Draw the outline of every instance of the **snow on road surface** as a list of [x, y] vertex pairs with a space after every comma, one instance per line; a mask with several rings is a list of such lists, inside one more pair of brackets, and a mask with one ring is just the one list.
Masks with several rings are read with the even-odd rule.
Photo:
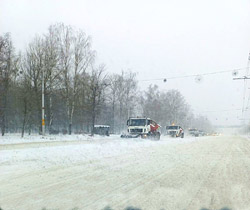
[[163, 137], [160, 141], [154, 141], [139, 139], [121, 139], [117, 136], [106, 138], [100, 138], [96, 137], [91, 139], [81, 136], [74, 139], [49, 139], [29, 140], [27, 144], [21, 140], [5, 137], [4, 143], [0, 144], [0, 207], [4, 210], [20, 209], [27, 210], [40, 210], [44, 207], [48, 209], [70, 209], [74, 208], [92, 210], [105, 209], [125, 209], [131, 206], [138, 209], [161, 210], [182, 210], [221, 209], [225, 208], [242, 210], [250, 208], [250, 141], [245, 138], [233, 136], [207, 137], [176, 139]]
[[118, 136], [117, 135], [113, 135], [109, 137], [103, 136], [98, 136], [98, 135], [93, 137], [89, 135], [85, 134], [86, 135], [81, 134], [77, 135], [78, 134], [66, 135], [61, 135], [63, 134], [55, 135], [50, 135], [44, 136], [32, 134], [33, 135], [25, 135], [22, 139], [20, 136], [22, 135], [13, 134], [9, 134], [2, 137], [1, 138], [0, 144], [4, 145], [7, 144], [26, 143], [46, 142], [54, 142], [61, 141], [59, 142], [66, 141], [64, 142], [73, 141], [90, 141], [94, 140], [113, 139], [117, 139]]

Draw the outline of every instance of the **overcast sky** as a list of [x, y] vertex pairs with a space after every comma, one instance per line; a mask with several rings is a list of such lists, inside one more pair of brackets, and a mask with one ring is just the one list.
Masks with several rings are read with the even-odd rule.
[[[138, 80], [164, 78], [194, 74], [201, 74], [247, 67], [250, 47], [250, 0], [244, 0], [139, 0], [56, 0], [0, 0], [0, 33], [11, 32], [17, 50], [23, 50], [32, 38], [37, 34], [45, 33], [49, 25], [59, 22], [72, 25], [83, 30], [92, 37], [93, 47], [98, 53], [98, 62], [105, 63], [109, 72], [121, 72], [121, 69], [130, 69], [138, 74]], [[187, 101], [192, 107], [196, 114], [203, 114], [208, 116], [212, 123], [219, 125], [223, 124], [227, 125], [240, 124], [242, 119], [241, 110], [235, 110], [242, 108], [243, 90], [244, 81], [233, 81], [232, 72], [221, 74], [203, 76], [201, 82], [197, 83], [194, 78], [188, 78], [168, 80], [165, 84], [162, 80], [150, 81], [139, 81], [139, 85], [144, 90], [150, 83], [158, 85], [162, 90], [177, 89], [184, 95]], [[241, 70], [238, 76], [245, 76], [245, 70]], [[250, 91], [248, 88], [247, 101]]]

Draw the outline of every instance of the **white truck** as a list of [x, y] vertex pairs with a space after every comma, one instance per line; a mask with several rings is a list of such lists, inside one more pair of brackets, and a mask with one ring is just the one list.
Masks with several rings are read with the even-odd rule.
[[157, 140], [159, 140], [161, 134], [159, 130], [160, 129], [160, 125], [158, 124], [153, 120], [149, 118], [143, 117], [132, 117], [127, 120], [127, 134], [122, 134], [121, 137], [124, 138], [135, 138], [139, 137], [144, 138], [149, 138]]
[[168, 135], [170, 135], [172, 137], [179, 137], [184, 138], [184, 131], [181, 126], [176, 125], [172, 125], [170, 126], [166, 126], [167, 134]]

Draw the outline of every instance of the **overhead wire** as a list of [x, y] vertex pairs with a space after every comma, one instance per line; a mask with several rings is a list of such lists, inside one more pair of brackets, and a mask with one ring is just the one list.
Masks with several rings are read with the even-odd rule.
[[213, 75], [226, 73], [234, 71], [240, 71], [249, 69], [250, 68], [249, 66], [247, 67], [241, 68], [237, 68], [229, 70], [220, 71], [212, 72], [197, 74], [186, 75], [182, 76], [167, 77], [161, 78], [152, 79], [148, 79], [138, 80], [142, 82], [151, 81], [168, 80], [175, 79], [179, 79], [192, 77], [201, 76]]
[[235, 109], [231, 109], [219, 110], [215, 110], [201, 111], [204, 112], [223, 112], [236, 111], [241, 111], [241, 108], [237, 108]]
[[[204, 76], [220, 74], [236, 71], [236, 72], [239, 71], [246, 70], [246, 74], [247, 76], [249, 71], [250, 65], [250, 56], [249, 54], [249, 59], [248, 66], [243, 68], [235, 68], [233, 69], [220, 71], [212, 72], [198, 74], [194, 74], [181, 76], [168, 77], [152, 79], [148, 79], [138, 80], [142, 82], [153, 81], [158, 81], [162, 80], [166, 82], [168, 80], [175, 79], [192, 78], [190, 77]], [[212, 112], [220, 112], [237, 111], [241, 111], [245, 108], [238, 108], [234, 109], [218, 110], [214, 110], [202, 111], [203, 112], [207, 112], [205, 113]], [[248, 104], [250, 101], [250, 93], [249, 95]], [[243, 107], [245, 102], [246, 101], [243, 101]], [[242, 99], [245, 100], [245, 98]], [[245, 86], [244, 89], [245, 91]]]

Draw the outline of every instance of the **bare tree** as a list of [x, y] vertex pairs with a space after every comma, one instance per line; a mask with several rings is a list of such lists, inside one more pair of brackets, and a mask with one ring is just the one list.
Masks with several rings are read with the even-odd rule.
[[6, 127], [7, 110], [8, 104], [9, 90], [11, 83], [12, 78], [15, 73], [16, 73], [17, 69], [17, 65], [18, 59], [15, 54], [10, 35], [11, 34], [7, 33], [2, 36], [0, 36], [0, 121], [1, 131], [2, 137], [5, 133]]
[[24, 74], [23, 76], [22, 74], [19, 84], [19, 92], [20, 102], [19, 106], [22, 107], [21, 111], [23, 115], [21, 133], [21, 137], [23, 137], [26, 129], [26, 126], [29, 125], [29, 135], [31, 131], [31, 125], [32, 121], [31, 120], [32, 110], [34, 106], [33, 99], [34, 95], [32, 91], [32, 89], [31, 80]]
[[117, 74], [114, 74], [109, 77], [109, 84], [110, 84], [108, 92], [108, 99], [111, 104], [112, 114], [112, 130], [114, 134], [115, 132], [115, 109], [117, 101], [119, 84], [119, 77], [121, 77]]
[[135, 108], [136, 104], [138, 101], [138, 97], [137, 92], [138, 94], [137, 82], [136, 77], [136, 73], [134, 73], [130, 71], [129, 71], [125, 74], [124, 87], [124, 97], [126, 104], [126, 119], [127, 119], [132, 115]]
[[143, 115], [151, 118], [157, 121], [157, 122], [161, 123], [162, 113], [163, 115], [162, 109], [162, 105], [163, 105], [161, 101], [161, 94], [159, 90], [157, 85], [152, 86], [151, 84], [146, 92], [145, 90], [145, 96], [143, 97], [142, 98], [141, 102], [143, 110]]
[[183, 95], [177, 90], [170, 90], [161, 98], [163, 98], [165, 106], [165, 111], [163, 112], [168, 113], [165, 117], [169, 120], [169, 124], [175, 123], [176, 124], [181, 124], [184, 126], [185, 126], [187, 119], [188, 116], [190, 112], [190, 108], [185, 99]]
[[72, 131], [73, 117], [75, 109], [76, 101], [79, 91], [81, 75], [85, 75], [84, 74], [90, 66], [93, 61], [94, 57], [94, 53], [91, 49], [91, 42], [90, 37], [86, 36], [85, 32], [79, 31], [74, 31], [71, 26], [67, 26], [60, 24], [56, 26], [59, 32], [60, 48], [60, 58], [59, 67], [61, 70], [62, 74], [61, 78], [62, 82], [62, 92], [66, 102], [68, 123], [68, 130], [70, 135]]
[[143, 97], [142, 98], [142, 106], [144, 115], [150, 117], [154, 119], [162, 125], [164, 126], [167, 125], [174, 123], [176, 124], [180, 124], [185, 127], [186, 126], [190, 123], [191, 119], [191, 111], [189, 106], [186, 102], [185, 99], [178, 90], [170, 90], [166, 92], [161, 91], [159, 90], [157, 85], [153, 86], [149, 86], [148, 90], [145, 92], [145, 96]]
[[47, 110], [46, 114], [47, 118], [48, 126], [49, 133], [52, 133], [52, 127], [54, 119], [53, 104], [53, 95], [54, 91], [58, 88], [60, 80], [59, 81], [60, 72], [61, 74], [59, 67], [59, 57], [60, 51], [58, 33], [57, 27], [53, 25], [51, 26], [50, 26], [47, 34], [45, 35], [44, 39], [44, 59], [45, 67], [44, 65], [45, 77], [45, 92], [48, 97], [47, 98]]
[[109, 89], [109, 102], [111, 103], [112, 109], [112, 123], [114, 132], [116, 130], [120, 133], [125, 127], [125, 123], [127, 118], [133, 115], [136, 108], [136, 104], [138, 101], [138, 95], [137, 97], [138, 90], [136, 76], [136, 74], [130, 71], [125, 72], [123, 71], [122, 70], [121, 74], [115, 74], [110, 76], [109, 80], [110, 84]]
[[89, 83], [90, 97], [90, 102], [89, 106], [91, 114], [91, 134], [94, 135], [94, 127], [97, 113], [100, 111], [100, 106], [104, 100], [104, 92], [107, 86], [108, 86], [107, 81], [107, 76], [103, 74], [105, 70], [104, 65], [102, 65], [97, 68], [92, 67], [92, 69]]
[[35, 102], [32, 108], [36, 110], [35, 111], [36, 120], [34, 121], [39, 131], [41, 132], [41, 89], [42, 71], [45, 70], [45, 42], [43, 38], [38, 36], [36, 36], [34, 40], [30, 43], [23, 57], [23, 73], [28, 81], [29, 80], [30, 80], [31, 86], [31, 90], [33, 94], [33, 99], [31, 99]]

